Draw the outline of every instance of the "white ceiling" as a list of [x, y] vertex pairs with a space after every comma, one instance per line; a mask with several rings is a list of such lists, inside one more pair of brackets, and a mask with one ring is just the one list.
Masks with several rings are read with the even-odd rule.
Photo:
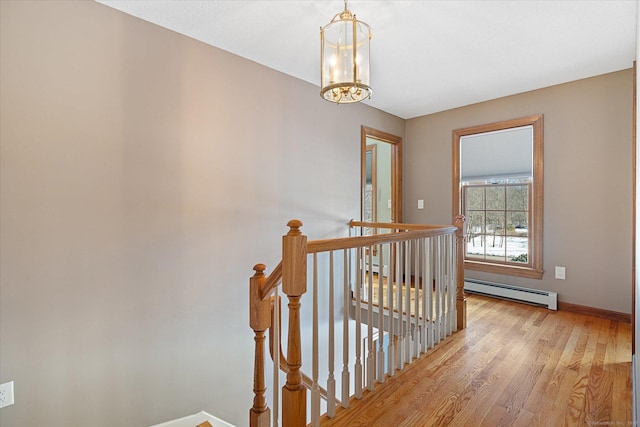
[[[552, 0], [539, 1], [517, 0], [412, 1], [406, 0], [351, 0], [348, 7], [358, 18], [372, 27], [371, 66], [373, 96], [366, 104], [406, 119], [631, 67], [635, 56], [636, 24], [636, 0]], [[107, 5], [319, 86], [319, 29], [345, 7], [341, 0], [236, 0], [183, 1], [179, 0], [96, 0]]]

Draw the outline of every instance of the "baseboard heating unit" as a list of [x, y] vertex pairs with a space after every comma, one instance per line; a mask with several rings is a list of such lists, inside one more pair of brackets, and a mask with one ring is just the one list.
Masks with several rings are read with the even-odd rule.
[[513, 286], [509, 285], [483, 281], [472, 279], [465, 279], [464, 284], [464, 290], [467, 292], [496, 297], [516, 301], [545, 306], [551, 310], [557, 310], [557, 293]]

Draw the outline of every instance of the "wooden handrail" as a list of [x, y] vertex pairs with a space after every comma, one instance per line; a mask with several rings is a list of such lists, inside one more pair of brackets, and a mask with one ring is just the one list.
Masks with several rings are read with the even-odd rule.
[[[396, 242], [409, 239], [414, 239], [439, 235], [454, 234], [457, 230], [456, 226], [389, 223], [372, 223], [356, 221], [351, 220], [350, 226], [362, 226], [380, 228], [411, 230], [395, 233], [379, 234], [368, 236], [359, 236], [340, 238], [314, 240], [307, 242], [307, 253], [314, 253], [353, 248], [371, 246], [383, 243]], [[263, 286], [260, 290], [260, 296], [262, 300], [267, 299], [281, 282], [282, 278], [282, 260], [266, 279]]]
[[340, 238], [320, 240], [315, 240], [307, 242], [307, 253], [313, 253], [326, 252], [328, 251], [370, 246], [385, 243], [397, 242], [407, 240], [443, 235], [454, 234], [458, 228], [451, 226], [440, 226], [437, 228], [426, 228], [392, 233]]
[[371, 222], [367, 222], [352, 220], [349, 222], [349, 226], [354, 227], [362, 227], [381, 228], [401, 230], [425, 230], [445, 228], [452, 227], [449, 225], [440, 225], [420, 224], [398, 223], [389, 223]]
[[263, 286], [260, 290], [260, 296], [261, 300], [266, 300], [273, 292], [276, 287], [281, 283], [282, 277], [282, 260], [276, 267], [273, 271], [266, 279]]
[[[393, 229], [404, 230], [411, 230], [401, 232], [402, 234], [394, 233], [371, 235], [373, 236], [360, 236], [341, 238], [312, 240], [307, 243], [307, 253], [314, 253], [368, 246], [375, 245], [382, 243], [395, 242], [403, 240], [449, 234], [454, 234], [457, 230], [455, 226], [439, 225], [408, 224], [400, 223], [373, 223], [357, 221], [352, 220], [349, 225], [353, 227], [363, 226], [368, 227]], [[281, 282], [282, 278], [282, 260], [274, 269], [271, 274], [267, 276], [263, 286], [260, 290], [260, 296], [262, 300], [267, 299]]]

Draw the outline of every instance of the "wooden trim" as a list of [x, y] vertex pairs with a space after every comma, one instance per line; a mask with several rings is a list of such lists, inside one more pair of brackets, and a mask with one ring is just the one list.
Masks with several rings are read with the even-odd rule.
[[306, 426], [306, 388], [302, 382], [300, 369], [302, 364], [300, 299], [307, 290], [306, 282], [307, 278], [307, 236], [303, 235], [300, 230], [302, 222], [294, 219], [288, 222], [289, 232], [282, 238], [282, 291], [287, 294], [289, 313], [287, 347], [287, 367], [289, 371], [286, 377], [286, 383], [282, 388], [282, 421], [284, 426], [301, 427]]
[[260, 290], [264, 285], [265, 277], [264, 272], [265, 268], [265, 264], [257, 264], [254, 267], [255, 274], [250, 278], [250, 289], [249, 293], [250, 301], [250, 308], [249, 312], [250, 318], [250, 326], [254, 331], [255, 335], [253, 387], [254, 396], [252, 408], [250, 410], [250, 427], [258, 427], [264, 425], [270, 421], [270, 410], [268, 407], [265, 395], [266, 389], [264, 363], [265, 363], [264, 352], [265, 331], [271, 326], [270, 321], [270, 304], [269, 300], [262, 300], [260, 296]]
[[[416, 224], [394, 223], [371, 223], [352, 220], [349, 224], [352, 228], [361, 226], [366, 227], [385, 228], [405, 231], [388, 234], [331, 239], [308, 241], [306, 249], [308, 253], [314, 253], [332, 250], [356, 247], [360, 245], [368, 246], [386, 242], [405, 240], [409, 238], [416, 238], [448, 234], [452, 234], [457, 229], [451, 225], [436, 225]], [[282, 282], [283, 274], [283, 262], [281, 261], [274, 269], [270, 275], [265, 278], [264, 283], [259, 289], [257, 297], [259, 301], [265, 301], [270, 297], [274, 289]], [[262, 273], [267, 268], [261, 263]]]
[[558, 301], [558, 310], [593, 316], [607, 319], [613, 321], [628, 323], [631, 323], [631, 314], [618, 312], [609, 310], [585, 306]]
[[[367, 137], [392, 144], [391, 157], [391, 170], [392, 214], [392, 222], [401, 222], [403, 217], [403, 208], [402, 191], [403, 187], [402, 154], [402, 147], [403, 141], [401, 137], [381, 131], [365, 126], [361, 126], [361, 193], [363, 191], [365, 182], [365, 166], [364, 162], [366, 147], [366, 141]], [[363, 211], [363, 202], [361, 194], [361, 214]]]
[[533, 270], [540, 272], [540, 278], [542, 277], [543, 265], [543, 214], [544, 210], [543, 206], [544, 196], [543, 198], [544, 188], [544, 142], [543, 115], [541, 114], [536, 116], [532, 116], [534, 136], [533, 159], [533, 200], [532, 211], [534, 227], [533, 233], [534, 237], [532, 250], [534, 259], [531, 266]]
[[401, 137], [394, 145], [394, 149], [392, 152], [392, 194], [395, 199], [394, 204], [395, 213], [392, 213], [392, 222], [403, 222], [403, 172], [402, 141]]
[[260, 290], [260, 299], [264, 300], [271, 296], [274, 289], [281, 283], [282, 277], [282, 260], [272, 272], [266, 279], [264, 283]]
[[453, 219], [456, 226], [456, 287], [457, 291], [456, 298], [457, 330], [465, 329], [467, 325], [467, 303], [464, 288], [464, 255], [465, 235], [464, 224], [465, 220], [463, 215], [458, 215]]
[[420, 224], [398, 223], [384, 223], [372, 222], [374, 223], [351, 220], [349, 224], [350, 227], [364, 227], [383, 228], [397, 230], [422, 230], [437, 229], [451, 227], [451, 225], [436, 225]]
[[457, 228], [453, 226], [446, 226], [441, 228], [418, 230], [414, 230], [402, 232], [363, 236], [339, 238], [309, 241], [306, 248], [308, 253], [315, 253], [346, 249], [372, 246], [377, 244], [404, 241], [421, 238], [441, 235], [454, 234]]
[[537, 279], [541, 279], [545, 271], [523, 266], [519, 266], [511, 264], [498, 264], [489, 262], [468, 260], [464, 260], [464, 268], [470, 270], [481, 271], [496, 274], [508, 275], [518, 277]]
[[544, 134], [542, 114], [538, 114], [510, 120], [454, 130], [452, 134], [452, 172], [453, 216], [462, 215], [462, 207], [460, 181], [460, 137], [469, 135], [530, 125], [533, 126], [533, 183], [532, 196], [530, 202], [530, 215], [534, 216], [530, 224], [532, 231], [530, 239], [530, 266], [525, 268], [508, 264], [502, 265], [484, 261], [475, 261], [465, 260], [465, 268], [501, 274], [532, 278], [541, 279], [543, 274], [543, 200], [544, 184], [543, 161], [544, 157], [543, 148]]

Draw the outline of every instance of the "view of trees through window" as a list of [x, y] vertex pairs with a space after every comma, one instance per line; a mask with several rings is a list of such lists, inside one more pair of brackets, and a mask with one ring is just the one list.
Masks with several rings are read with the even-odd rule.
[[529, 265], [529, 206], [531, 187], [531, 180], [527, 178], [519, 179], [497, 180], [466, 183], [462, 184], [464, 210], [466, 219], [467, 244], [466, 255], [468, 259], [486, 260], [492, 262], [515, 263], [521, 265]]

